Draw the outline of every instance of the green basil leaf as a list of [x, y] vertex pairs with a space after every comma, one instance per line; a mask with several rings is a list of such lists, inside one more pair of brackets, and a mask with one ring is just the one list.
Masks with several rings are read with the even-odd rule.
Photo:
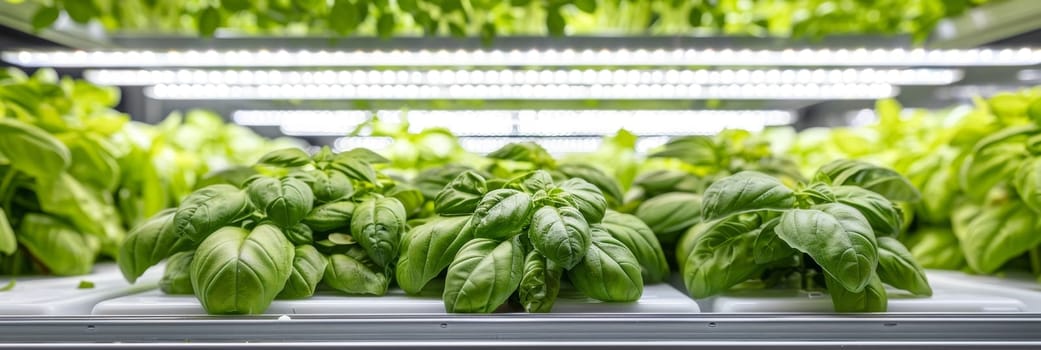
[[765, 223], [758, 229], [760, 232], [755, 239], [753, 246], [754, 259], [757, 264], [766, 264], [791, 257], [800, 253], [790, 246], [778, 236], [775, 230], [780, 221], [778, 217]]
[[521, 232], [529, 224], [533, 210], [531, 196], [526, 193], [511, 189], [498, 189], [487, 193], [478, 204], [472, 217], [475, 235], [478, 238], [507, 239]]
[[123, 234], [118, 215], [113, 207], [103, 196], [107, 195], [81, 183], [75, 178], [67, 173], [60, 173], [56, 178], [36, 178], [36, 192], [40, 205], [44, 212], [65, 218], [84, 233], [115, 240], [121, 239]]
[[888, 235], [895, 236], [901, 231], [903, 224], [903, 216], [899, 208], [892, 202], [878, 193], [854, 186], [838, 186], [833, 189], [837, 202], [850, 206], [857, 210], [864, 215], [876, 235]]
[[522, 277], [525, 257], [522, 249], [515, 240], [507, 240], [500, 242], [490, 239], [478, 238], [470, 241], [461, 248], [448, 269], [442, 298], [447, 312], [482, 313], [490, 313], [504, 303], [517, 289]]
[[65, 0], [67, 1], [62, 1], [62, 3], [66, 12], [75, 22], [83, 24], [88, 22], [99, 15], [99, 10], [94, 0], [84, 0], [80, 1], [72, 0]]
[[257, 162], [257, 164], [288, 168], [297, 167], [301, 167], [312, 164], [311, 156], [301, 149], [297, 148], [285, 148], [270, 152], [262, 156]]
[[703, 197], [697, 194], [679, 192], [667, 193], [642, 202], [633, 214], [648, 225], [662, 243], [667, 244], [674, 242], [679, 234], [702, 221]]
[[1013, 184], [1024, 204], [1036, 212], [1041, 213], [1041, 158], [1035, 158], [1022, 163], [1016, 172], [1013, 179]]
[[11, 226], [4, 209], [0, 207], [0, 253], [10, 255], [14, 253], [17, 248], [17, 240], [13, 229]]
[[312, 244], [313, 242], [313, 231], [309, 226], [304, 223], [298, 223], [288, 228], [284, 229], [284, 232], [288, 240], [293, 244], [298, 246]]
[[37, 178], [50, 179], [64, 172], [70, 166], [71, 156], [69, 149], [57, 139], [38, 127], [9, 118], [0, 118], [0, 145], [0, 149], [9, 164], [15, 169]]
[[397, 260], [400, 241], [406, 230], [406, 216], [404, 206], [395, 198], [371, 198], [361, 203], [356, 209], [350, 224], [351, 234], [365, 250], [369, 256], [377, 265], [386, 267]]
[[298, 245], [295, 249], [291, 274], [284, 287], [277, 296], [278, 299], [298, 299], [311, 297], [316, 289], [318, 284], [323, 278], [329, 261], [311, 245]]
[[436, 277], [450, 265], [460, 248], [467, 242], [473, 239], [474, 235], [469, 216], [455, 216], [451, 217], [436, 217], [425, 223], [411, 229], [402, 240], [402, 252], [396, 267], [396, 279], [398, 284], [407, 294], [419, 294], [431, 279]]
[[878, 237], [879, 256], [878, 275], [882, 282], [894, 287], [908, 291], [916, 295], [931, 296], [932, 291], [922, 267], [915, 261], [911, 254], [902, 243], [891, 237]]
[[759, 232], [760, 222], [756, 216], [752, 218], [734, 215], [716, 222], [710, 226], [694, 236], [692, 247], [679, 267], [687, 292], [694, 298], [706, 298], [720, 293], [756, 275], [763, 268], [755, 262], [753, 246]]
[[262, 177], [251, 182], [246, 190], [252, 204], [266, 215], [269, 219], [280, 227], [290, 227], [301, 221], [312, 210], [314, 195], [310, 187], [301, 180], [289, 177], [278, 179]]
[[540, 252], [547, 258], [561, 265], [566, 269], [570, 269], [581, 262], [591, 243], [590, 227], [577, 209], [570, 207], [557, 208], [550, 206], [544, 206], [536, 211], [532, 218], [528, 236], [534, 248]]
[[20, 244], [53, 275], [80, 275], [89, 273], [92, 269], [100, 245], [95, 237], [82, 234], [54, 217], [40, 214], [30, 213], [23, 216], [19, 228], [17, 237]]
[[705, 190], [701, 212], [703, 221], [710, 221], [736, 214], [758, 211], [769, 210], [779, 211], [792, 208], [795, 202], [794, 192], [788, 188], [776, 178], [762, 173], [751, 171], [743, 171], [715, 182]]
[[588, 245], [587, 251], [580, 262], [568, 270], [567, 274], [574, 287], [585, 295], [594, 299], [610, 302], [629, 302], [639, 300], [643, 290], [644, 283], [642, 277], [640, 264], [636, 258], [623, 244], [599, 228], [591, 229], [592, 244]]
[[199, 189], [186, 197], [176, 211], [174, 221], [175, 230], [179, 237], [184, 237], [196, 243], [203, 241], [206, 237], [218, 229], [239, 220], [248, 215], [252, 210], [249, 199], [246, 193], [230, 185], [218, 184]]
[[465, 166], [451, 165], [447, 166], [439, 167], [425, 170], [419, 173], [414, 179], [413, 183], [422, 193], [425, 198], [436, 198], [442, 189], [464, 172], [469, 171], [473, 171], [484, 180], [491, 176]]
[[[336, 0], [330, 11], [328, 22], [332, 30], [341, 35], [347, 35], [354, 31], [363, 19], [359, 11], [358, 7], [349, 0]], [[365, 5], [367, 10], [367, 3]]]
[[674, 138], [669, 140], [660, 151], [652, 153], [647, 157], [656, 158], [674, 158], [695, 166], [716, 168], [728, 163], [726, 150], [720, 145], [710, 136], [703, 136], [699, 135]]
[[34, 13], [31, 19], [31, 24], [34, 31], [38, 31], [41, 29], [47, 28], [56, 22], [60, 15], [60, 11], [58, 8], [51, 6], [47, 6], [43, 7], [39, 7]]
[[211, 7], [206, 7], [198, 16], [197, 29], [201, 37], [212, 37], [222, 22], [222, 17], [220, 12], [217, 8]]
[[167, 209], [159, 213], [130, 231], [123, 243], [121, 244], [117, 261], [124, 277], [130, 282], [134, 282], [150, 267], [169, 257], [175, 253], [184, 251], [193, 248], [192, 242], [186, 238], [178, 235], [173, 226], [175, 209]]
[[532, 142], [521, 142], [519, 143], [510, 143], [497, 150], [492, 152], [487, 155], [488, 158], [532, 163], [533, 164], [539, 166], [552, 168], [555, 164], [555, 160], [544, 148], [537, 144]]
[[911, 184], [909, 180], [899, 173], [891, 169], [874, 165], [863, 161], [843, 159], [830, 162], [819, 169], [818, 174], [825, 175], [831, 180], [831, 184], [837, 186], [847, 185], [858, 186], [876, 192], [887, 198], [897, 201], [918, 201], [921, 197], [919, 191]]
[[194, 293], [209, 314], [256, 314], [263, 313], [285, 285], [293, 269], [294, 249], [283, 233], [275, 226], [265, 224], [256, 227], [251, 231], [236, 227], [223, 227], [205, 238], [196, 250], [191, 266], [191, 280]]
[[874, 274], [878, 261], [878, 250], [875, 237], [866, 219], [854, 208], [839, 203], [831, 203], [815, 206], [813, 210], [795, 209], [784, 212], [781, 216], [779, 225], [775, 229], [776, 234], [793, 248], [809, 255], [830, 275], [834, 277], [845, 289], [854, 292], [861, 292]]
[[640, 264], [643, 279], [646, 284], [663, 282], [669, 275], [669, 266], [661, 246], [653, 231], [642, 221], [635, 216], [608, 210], [601, 225], [605, 231], [624, 245], [634, 254]]
[[701, 185], [700, 180], [694, 175], [678, 170], [658, 170], [640, 174], [634, 181], [633, 186], [644, 189], [648, 196], [655, 196], [670, 192], [691, 192], [700, 191]]
[[346, 199], [352, 196], [355, 192], [351, 181], [347, 176], [340, 172], [334, 171], [327, 171], [315, 170], [310, 172], [313, 180], [308, 184], [316, 200], [325, 203]]
[[546, 9], [546, 26], [548, 33], [552, 36], [563, 36], [565, 32], [566, 22], [560, 11], [560, 7], [554, 7]]
[[579, 211], [588, 223], [600, 223], [604, 218], [607, 207], [607, 202], [603, 194], [600, 189], [590, 183], [578, 178], [572, 178], [559, 183], [559, 188], [569, 195], [564, 198], [569, 204], [579, 210]]
[[386, 295], [390, 280], [383, 272], [383, 268], [374, 263], [362, 248], [354, 246], [347, 253], [328, 255], [328, 263], [322, 282], [327, 285], [346, 294], [357, 295]]
[[1036, 214], [1020, 202], [1008, 202], [995, 207], [984, 207], [980, 213], [971, 219], [965, 229], [964, 237], [960, 239], [963, 252], [969, 267], [973, 270], [982, 273], [991, 273], [996, 271], [1009, 260], [1022, 254], [1041, 243], [1041, 235], [1036, 234], [1038, 227]]
[[191, 281], [191, 265], [194, 258], [195, 251], [182, 251], [174, 254], [170, 256], [165, 265], [164, 273], [158, 284], [160, 289], [163, 293], [177, 295], [181, 294], [186, 295], [192, 295], [194, 292]]
[[965, 257], [962, 252], [959, 241], [950, 228], [928, 227], [920, 228], [908, 239], [907, 243], [914, 260], [925, 268], [934, 269], [961, 270], [965, 265]]
[[830, 276], [826, 275], [825, 279], [828, 291], [831, 296], [835, 310], [838, 312], [886, 312], [888, 300], [885, 289], [877, 274], [872, 273], [868, 278], [868, 282], [861, 291], [854, 292], [845, 288], [843, 284]]
[[547, 191], [553, 188], [554, 184], [552, 176], [548, 172], [541, 170], [536, 170], [516, 177], [510, 180], [502, 187], [513, 189], [530, 193], [534, 193], [540, 190]]
[[247, 0], [220, 0], [221, 7], [230, 12], [237, 12], [252, 9], [251, 1]]
[[348, 201], [338, 201], [320, 205], [314, 208], [308, 215], [303, 218], [301, 222], [309, 227], [314, 231], [323, 232], [348, 229], [350, 225], [351, 219], [356, 207], [355, 203]]
[[353, 158], [339, 158], [329, 165], [331, 169], [341, 172], [349, 178], [363, 182], [368, 182], [374, 184], [379, 184], [379, 179], [369, 163]]
[[368, 163], [369, 164], [383, 164], [391, 162], [386, 158], [373, 151], [366, 148], [355, 148], [350, 150], [336, 154], [333, 158], [333, 162], [344, 159], [353, 159]]
[[521, 304], [527, 312], [538, 313], [550, 312], [559, 292], [563, 270], [559, 265], [544, 257], [541, 253], [533, 250], [527, 254], [524, 261], [523, 274], [518, 287], [518, 295]]
[[440, 215], [468, 215], [473, 213], [476, 209], [478, 204], [488, 190], [484, 177], [472, 171], [465, 171], [459, 175], [445, 186], [437, 195], [435, 199], [435, 212]]
[[610, 206], [616, 206], [621, 204], [625, 199], [620, 185], [616, 180], [599, 169], [590, 165], [582, 164], [562, 164], [556, 169], [567, 178], [579, 178], [597, 187], [605, 198]]
[[1039, 129], [1035, 126], [1025, 126], [1004, 129], [1000, 132], [991, 134], [977, 142], [962, 164], [959, 175], [960, 187], [973, 199], [982, 200], [991, 189], [1000, 183], [1008, 181], [1014, 178], [1017, 171], [1023, 162], [1031, 156], [1026, 146], [1026, 142], [1029, 137], [1038, 133]]

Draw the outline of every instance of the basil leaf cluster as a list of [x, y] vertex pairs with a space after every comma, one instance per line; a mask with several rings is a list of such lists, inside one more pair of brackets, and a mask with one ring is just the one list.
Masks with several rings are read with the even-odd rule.
[[408, 231], [406, 206], [399, 198], [421, 198], [410, 202], [422, 202], [422, 195], [408, 187], [382, 177], [371, 165], [386, 161], [371, 151], [360, 149], [334, 154], [326, 147], [312, 156], [298, 149], [282, 149], [264, 155], [253, 168], [256, 174], [237, 185], [222, 183], [200, 188], [186, 197], [177, 208], [162, 211], [133, 229], [120, 249], [117, 261], [125, 278], [133, 282], [150, 267], [165, 259], [167, 264], [159, 287], [168, 294], [194, 294], [209, 314], [262, 314], [275, 299], [294, 299], [311, 297], [320, 284], [347, 294], [382, 295], [386, 293], [398, 256], [402, 236]]
[[789, 188], [780, 179], [760, 172], [745, 171], [717, 180], [705, 190], [701, 207], [701, 223], [682, 237], [676, 251], [684, 284], [694, 298], [705, 298], [718, 294], [748, 280], [795, 271], [805, 277], [819, 276], [831, 296], [836, 312], [885, 312], [887, 303], [884, 284], [919, 295], [927, 296], [933, 294], [922, 268], [903, 244], [896, 240], [903, 217], [894, 200], [916, 200], [921, 196], [907, 179], [890, 169], [855, 160], [838, 160], [821, 167], [812, 182], [801, 184], [797, 189]]
[[[512, 300], [527, 312], [550, 312], [562, 285], [569, 285], [590, 298], [611, 302], [631, 302], [640, 298], [644, 283], [658, 283], [668, 276], [668, 267], [660, 245], [652, 231], [636, 217], [607, 209], [609, 203], [599, 186], [580, 178], [556, 178], [547, 170], [525, 171], [505, 181], [486, 178], [476, 171], [463, 171], [437, 194], [433, 209], [437, 214], [407, 232], [402, 241], [402, 252], [397, 263], [396, 278], [399, 286], [409, 294], [420, 294], [435, 285], [432, 281], [444, 275], [443, 301], [448, 312], [486, 313], [498, 310]], [[493, 153], [494, 157], [551, 164], [544, 154], [529, 146], [512, 146]]]

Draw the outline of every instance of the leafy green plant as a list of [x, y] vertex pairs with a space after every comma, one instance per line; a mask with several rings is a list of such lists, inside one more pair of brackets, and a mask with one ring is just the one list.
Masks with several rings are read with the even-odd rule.
[[[167, 258], [167, 267], [160, 284], [164, 292], [174, 294], [194, 294], [210, 314], [262, 314], [274, 299], [309, 298], [321, 284], [348, 294], [385, 294], [399, 250], [400, 236], [407, 230], [405, 205], [398, 198], [410, 198], [402, 193], [413, 193], [421, 198], [418, 190], [405, 188], [372, 169], [372, 164], [387, 160], [366, 149], [355, 149], [335, 155], [325, 147], [313, 156], [297, 149], [277, 150], [262, 156], [252, 169], [257, 174], [238, 184], [218, 183], [201, 188], [188, 195], [177, 208], [163, 211], [132, 230], [122, 247], [117, 261], [126, 279], [133, 282], [151, 266]], [[327, 181], [342, 176], [344, 181]]]
[[701, 209], [702, 224], [687, 232], [676, 249], [684, 284], [694, 298], [704, 298], [726, 291], [746, 281], [758, 278], [775, 283], [797, 276], [802, 288], [813, 289], [823, 284], [830, 294], [837, 312], [885, 311], [887, 302], [883, 283], [919, 295], [929, 296], [932, 292], [922, 269], [888, 228], [900, 226], [900, 215], [891, 215], [897, 208], [892, 199], [916, 201], [921, 195], [906, 179], [892, 170], [857, 161], [837, 160], [822, 167], [811, 181], [791, 189], [779, 179], [761, 172], [745, 171], [717, 180], [704, 191]]
[[794, 162], [776, 154], [767, 138], [742, 130], [726, 130], [719, 134], [711, 136], [686, 136], [672, 139], [660, 149], [648, 155], [649, 159], [643, 167], [645, 171], [638, 176], [626, 196], [626, 207], [650, 227], [669, 251], [681, 235], [702, 221], [704, 194], [705, 189], [717, 179], [746, 170], [753, 170], [780, 176], [786, 183], [794, 183], [803, 179]]
[[638, 0], [471, 1], [465, 0], [434, 1], [429, 0], [374, 1], [362, 0], [257, 2], [238, 0], [210, 1], [135, 0], [114, 2], [109, 0], [65, 1], [37, 0], [39, 8], [30, 21], [36, 29], [49, 27], [57, 21], [62, 11], [79, 24], [96, 20], [109, 29], [159, 31], [213, 36], [218, 28], [231, 28], [238, 32], [272, 34], [320, 34], [389, 36], [425, 34], [480, 37], [486, 41], [500, 35], [631, 34], [685, 35], [699, 33], [719, 33], [733, 35], [813, 37], [847, 34], [912, 34], [919, 40], [924, 39], [941, 19], [959, 14], [988, 0], [926, 0], [912, 1], [890, 0], [863, 1], [825, 0], [763, 0], [752, 2], [733, 0], [708, 1]]
[[570, 178], [534, 168], [555, 168], [555, 161], [535, 144], [511, 144], [488, 155], [503, 162], [492, 165], [491, 173], [515, 175], [507, 179], [486, 178], [476, 171], [462, 171], [437, 194], [434, 211], [437, 215], [412, 228], [404, 237], [396, 274], [399, 287], [411, 294], [420, 294], [439, 285], [431, 282], [444, 273], [443, 299], [448, 312], [494, 312], [513, 297], [527, 312], [550, 312], [564, 280], [584, 295], [603, 301], [634, 301], [640, 297], [644, 283], [657, 283], [668, 276], [668, 268], [657, 239], [646, 225], [630, 215], [608, 210], [607, 200], [599, 187], [577, 177]]

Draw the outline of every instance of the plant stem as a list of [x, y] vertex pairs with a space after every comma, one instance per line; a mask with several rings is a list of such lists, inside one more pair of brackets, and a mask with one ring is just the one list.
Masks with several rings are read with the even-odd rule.
[[2, 203], [5, 209], [10, 207], [10, 199], [13, 194], [13, 190], [10, 188], [11, 184], [16, 176], [17, 171], [13, 168], [9, 168], [0, 182], [0, 203]]
[[1031, 267], [1031, 271], [1034, 276], [1038, 276], [1041, 272], [1041, 246], [1037, 246], [1029, 250], [1029, 255]]

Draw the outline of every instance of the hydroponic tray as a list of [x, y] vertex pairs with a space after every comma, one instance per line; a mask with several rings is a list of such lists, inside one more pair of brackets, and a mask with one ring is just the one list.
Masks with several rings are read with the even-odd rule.
[[136, 284], [130, 284], [124, 279], [116, 265], [112, 263], [103, 263], [95, 266], [94, 273], [81, 276], [59, 277], [35, 276], [0, 277], [0, 285], [5, 285], [13, 278], [16, 284], [10, 290], [0, 293], [0, 316], [71, 315], [89, 315], [95, 305], [104, 300], [126, 296], [156, 288], [163, 269], [152, 269], [141, 277]]
[[927, 275], [931, 283], [941, 285], [947, 288], [955, 288], [966, 292], [1012, 298], [1023, 302], [1026, 306], [1026, 311], [1033, 312], [1041, 312], [1041, 284], [1030, 275], [1026, 273], [1009, 273], [1000, 277], [994, 276], [971, 275], [959, 271], [929, 270]]
[[[265, 313], [271, 315], [388, 315], [445, 314], [444, 305], [440, 298], [409, 296], [399, 289], [391, 289], [386, 296], [348, 296], [331, 292], [321, 292], [309, 299], [293, 300], [275, 300]], [[606, 303], [584, 298], [571, 297], [564, 295], [555, 302], [553, 313], [699, 313], [698, 305], [679, 291], [666, 284], [646, 285], [640, 301], [629, 303]], [[149, 292], [117, 298], [101, 302], [94, 307], [92, 314], [110, 316], [149, 315], [194, 316], [206, 314], [197, 299], [190, 295], [167, 295], [157, 290]]]

